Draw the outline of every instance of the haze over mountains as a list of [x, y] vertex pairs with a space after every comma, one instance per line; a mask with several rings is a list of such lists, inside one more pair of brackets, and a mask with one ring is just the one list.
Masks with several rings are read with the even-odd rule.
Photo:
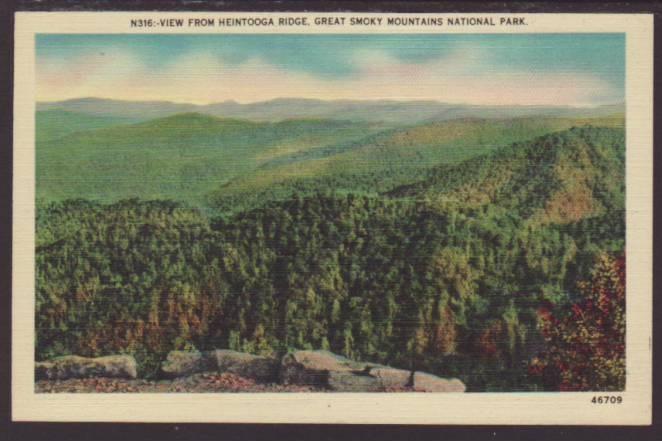
[[409, 124], [426, 121], [440, 121], [461, 118], [506, 118], [536, 115], [549, 116], [581, 117], [610, 115], [624, 112], [624, 104], [617, 104], [588, 108], [561, 106], [554, 107], [536, 106], [482, 106], [444, 103], [436, 101], [354, 100], [336, 100], [330, 101], [313, 99], [283, 98], [267, 101], [243, 104], [232, 101], [201, 105], [163, 101], [127, 101], [96, 98], [81, 98], [62, 101], [37, 103], [37, 111], [58, 109], [98, 116], [128, 118], [141, 121], [149, 119], [165, 117], [180, 113], [194, 112], [227, 118], [238, 118], [259, 121], [276, 121], [284, 119], [301, 118], [341, 119], [398, 124]]

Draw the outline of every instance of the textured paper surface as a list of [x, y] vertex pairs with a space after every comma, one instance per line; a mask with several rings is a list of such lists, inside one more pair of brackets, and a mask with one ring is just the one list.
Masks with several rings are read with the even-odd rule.
[[[651, 423], [652, 327], [652, 151], [653, 15], [585, 14], [517, 14], [526, 19], [527, 26], [460, 26], [452, 27], [418, 26], [351, 28], [344, 26], [190, 28], [162, 28], [138, 29], [129, 27], [131, 18], [257, 17], [270, 14], [216, 13], [155, 13], [82, 12], [60, 13], [21, 12], [16, 14], [14, 156], [12, 418], [17, 421], [230, 422], [441, 424], [647, 424]], [[34, 295], [35, 105], [35, 33], [81, 34], [132, 33], [207, 33], [211, 32], [238, 33], [483, 33], [626, 33], [626, 191], [627, 317], [626, 350], [627, 373], [626, 390], [615, 394], [624, 397], [620, 405], [597, 405], [589, 402], [596, 392], [574, 393], [358, 394], [350, 393], [270, 394], [35, 394], [34, 389]], [[310, 22], [318, 16], [387, 16], [383, 14], [295, 14], [273, 13], [279, 17], [309, 17]], [[471, 16], [472, 14], [434, 14], [435, 17]], [[492, 14], [497, 19], [505, 14]], [[491, 14], [474, 14], [483, 17]]]

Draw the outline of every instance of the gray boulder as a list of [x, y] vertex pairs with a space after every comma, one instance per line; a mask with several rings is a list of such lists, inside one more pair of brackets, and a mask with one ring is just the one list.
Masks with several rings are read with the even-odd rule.
[[60, 380], [72, 378], [102, 377], [125, 378], [133, 379], [137, 377], [137, 364], [134, 358], [129, 355], [115, 355], [93, 358], [88, 358], [74, 355], [58, 357], [44, 362], [36, 362], [35, 367], [35, 379]]
[[397, 369], [373, 363], [354, 361], [327, 351], [295, 351], [283, 356], [281, 370], [281, 381], [285, 384], [294, 384], [321, 387], [340, 392], [376, 392], [408, 387], [411, 382], [411, 371]]
[[399, 389], [409, 387], [412, 382], [412, 375], [411, 371], [387, 367], [380, 366], [372, 368], [369, 372], [371, 376], [375, 377], [378, 381], [382, 390]]
[[328, 375], [327, 383], [327, 387], [331, 390], [339, 392], [376, 392], [383, 391], [383, 388], [378, 378], [372, 376], [368, 374], [360, 372], [330, 371]]
[[347, 371], [329, 371], [328, 386], [331, 390], [342, 392], [382, 392], [408, 388], [410, 386], [412, 374], [410, 371], [378, 365], [368, 365], [360, 371], [355, 370]]
[[278, 381], [279, 367], [278, 361], [272, 358], [260, 356], [229, 350], [215, 350], [209, 352], [209, 357], [215, 361], [216, 369], [220, 372], [228, 372], [245, 378], [252, 379], [259, 382], [268, 383]]
[[197, 351], [170, 351], [167, 356], [166, 360], [161, 363], [161, 373], [168, 378], [172, 378], [191, 375], [197, 373], [213, 370], [216, 370], [215, 360], [207, 354]]
[[330, 372], [339, 373], [359, 373], [363, 372], [367, 373], [371, 365], [357, 362], [351, 360], [324, 350], [314, 351], [306, 350], [290, 352], [282, 358], [281, 365], [281, 380], [283, 384], [292, 384], [305, 385], [317, 387], [329, 387], [329, 376]]
[[438, 377], [434, 375], [422, 372], [415, 372], [413, 376], [413, 390], [421, 392], [465, 392], [466, 388], [464, 384], [458, 379], [446, 379]]

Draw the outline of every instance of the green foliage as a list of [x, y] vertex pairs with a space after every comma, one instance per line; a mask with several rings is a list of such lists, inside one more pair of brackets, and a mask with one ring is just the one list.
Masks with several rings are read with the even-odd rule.
[[[92, 356], [122, 351], [137, 354], [143, 375], [154, 372], [156, 360], [170, 350], [194, 347], [198, 349], [225, 348], [261, 353], [281, 353], [292, 348], [328, 349], [355, 358], [460, 377], [473, 390], [536, 390], [544, 386], [540, 379], [528, 376], [527, 363], [546, 346], [538, 325], [538, 307], [548, 302], [561, 308], [574, 300], [575, 285], [586, 276], [597, 254], [624, 248], [623, 139], [620, 130], [585, 128], [558, 133], [499, 150], [453, 166], [441, 166], [422, 181], [384, 195], [351, 193], [342, 188], [320, 192], [307, 187], [283, 199], [261, 203], [255, 208], [211, 218], [178, 202], [127, 200], [109, 204], [79, 200], [54, 203], [40, 202], [37, 211], [37, 358], [70, 353]], [[578, 189], [591, 191], [559, 208], [558, 200]], [[482, 187], [486, 195], [473, 202]]]

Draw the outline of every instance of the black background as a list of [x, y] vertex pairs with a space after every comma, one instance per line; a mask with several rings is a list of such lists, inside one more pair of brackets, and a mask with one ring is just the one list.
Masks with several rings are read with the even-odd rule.
[[[330, 440], [462, 440], [632, 440], [662, 440], [661, 406], [660, 399], [662, 375], [655, 373], [655, 368], [660, 366], [660, 347], [662, 323], [661, 300], [654, 297], [658, 294], [661, 274], [659, 264], [662, 253], [662, 241], [659, 228], [660, 210], [659, 198], [662, 181], [659, 173], [654, 173], [654, 228], [653, 241], [654, 259], [653, 278], [654, 304], [653, 426], [637, 426], [445, 426], [363, 425], [241, 424], [35, 423], [11, 422], [11, 294], [12, 156], [13, 58], [13, 12], [21, 10], [32, 11], [98, 11], [111, 10], [134, 11], [146, 10], [169, 11], [394, 12], [424, 12], [573, 13], [655, 13], [654, 147], [662, 137], [662, 125], [657, 124], [662, 100], [662, 9], [662, 3], [652, 1], [604, 2], [552, 1], [547, 2], [423, 1], [374, 2], [364, 1], [244, 1], [158, 0], [0, 0], [0, 140], [0, 294], [0, 440], [156, 440], [255, 440], [268, 439], [292, 441], [301, 439]], [[661, 152], [654, 148], [655, 172], [659, 172]]]

